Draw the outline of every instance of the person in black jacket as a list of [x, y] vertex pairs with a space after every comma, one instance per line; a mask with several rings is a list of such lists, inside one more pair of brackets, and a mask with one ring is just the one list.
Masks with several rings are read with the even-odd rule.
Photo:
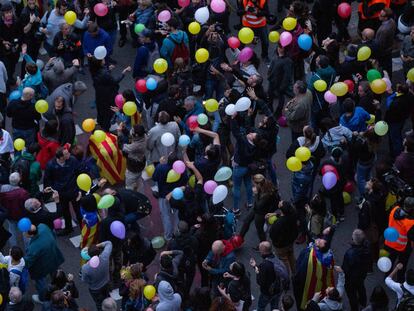
[[118, 94], [119, 86], [120, 81], [124, 78], [126, 72], [131, 72], [131, 67], [129, 66], [125, 68], [120, 76], [114, 77], [109, 70], [113, 67], [105, 68], [105, 60], [98, 60], [93, 57], [89, 60], [91, 74], [93, 79], [93, 83], [95, 90], [95, 96], [97, 112], [97, 121], [98, 123], [104, 131], [108, 132], [110, 128], [110, 123], [114, 112], [110, 109], [113, 105], [115, 96]]
[[[269, 236], [275, 248], [275, 252], [279, 258], [283, 261], [285, 265], [290, 271], [292, 275], [295, 273], [295, 260], [293, 244], [296, 239], [298, 235], [297, 218], [294, 207], [290, 203], [286, 201], [280, 201], [279, 204], [280, 213], [277, 219], [272, 225], [269, 232]], [[265, 215], [267, 219], [272, 216], [277, 214], [273, 213]]]
[[156, 253], [149, 239], [140, 236], [139, 232], [135, 230], [130, 230], [127, 237], [126, 242], [122, 245], [123, 259], [123, 265], [126, 266], [131, 265], [136, 263], [140, 263], [143, 265], [142, 269], [145, 273], [147, 265], [148, 267], [154, 259], [156, 255]]
[[277, 208], [280, 197], [277, 188], [268, 180], [261, 174], [257, 174], [252, 177], [254, 183], [253, 192], [255, 195], [255, 199], [253, 205], [243, 222], [243, 224], [239, 234], [240, 236], [244, 237], [248, 231], [253, 220], [255, 224], [256, 229], [260, 242], [265, 241], [266, 239], [266, 235], [263, 229], [265, 222], [265, 215], [274, 212]]
[[365, 279], [369, 270], [372, 265], [371, 256], [363, 231], [359, 229], [355, 229], [352, 234], [352, 241], [351, 246], [344, 255], [342, 267], [345, 274], [345, 289], [350, 303], [351, 311], [356, 311], [360, 310], [360, 306], [365, 307], [367, 300], [366, 292], [364, 284]]

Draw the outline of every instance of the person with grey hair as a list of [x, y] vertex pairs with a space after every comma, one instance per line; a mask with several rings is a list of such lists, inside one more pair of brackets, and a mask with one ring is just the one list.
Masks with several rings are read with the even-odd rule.
[[29, 87], [25, 87], [22, 92], [22, 95], [20, 99], [12, 100], [9, 103], [6, 109], [7, 116], [12, 119], [12, 135], [14, 139], [18, 138], [22, 138], [25, 142], [27, 147], [35, 141], [37, 122], [41, 117], [39, 113], [35, 110], [35, 106], [33, 101], [35, 96], [35, 91]]
[[9, 175], [9, 184], [2, 185], [0, 188], [0, 205], [4, 207], [8, 212], [7, 220], [8, 224], [8, 230], [12, 235], [9, 241], [11, 246], [17, 245], [17, 235], [21, 235], [17, 227], [18, 222], [24, 215], [24, 202], [29, 198], [29, 194], [26, 190], [19, 186], [21, 180], [20, 173], [14, 172]]
[[18, 287], [11, 287], [9, 293], [9, 302], [6, 307], [6, 311], [32, 311], [34, 308], [34, 304], [30, 301], [25, 300], [21, 291]]
[[187, 125], [187, 121], [190, 116], [196, 116], [204, 112], [204, 109], [202, 105], [197, 99], [195, 96], [189, 96], [185, 98], [183, 106], [186, 112], [186, 113], [183, 119], [177, 116], [174, 117], [174, 119], [185, 131], [187, 135], [190, 135], [190, 130], [188, 126]]
[[118, 309], [116, 302], [113, 298], [109, 297], [104, 300], [103, 299], [102, 306], [102, 311], [117, 311]]
[[72, 109], [76, 102], [77, 98], [87, 90], [86, 84], [82, 81], [76, 81], [72, 83], [66, 83], [61, 85], [54, 90], [46, 99], [49, 105], [49, 110], [46, 114], [53, 114], [54, 103], [56, 98], [60, 96], [64, 98], [66, 105]]
[[365, 235], [363, 231], [359, 229], [355, 229], [352, 234], [352, 238], [351, 247], [345, 252], [342, 267], [345, 274], [345, 289], [350, 303], [351, 311], [356, 311], [360, 310], [360, 306], [365, 307], [367, 302], [366, 292], [364, 282], [368, 272], [372, 270], [372, 264], [371, 255]]
[[291, 130], [292, 142], [302, 135], [304, 126], [309, 125], [310, 121], [313, 98], [311, 91], [307, 89], [306, 84], [302, 81], [298, 80], [300, 81], [296, 81], [293, 87], [294, 96], [286, 105], [284, 109], [284, 113], [286, 117], [289, 126]]

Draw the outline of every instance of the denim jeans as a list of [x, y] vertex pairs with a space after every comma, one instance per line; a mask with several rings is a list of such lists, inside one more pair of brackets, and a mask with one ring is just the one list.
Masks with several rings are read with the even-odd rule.
[[371, 171], [373, 164], [373, 162], [372, 162], [368, 164], [362, 164], [358, 162], [356, 167], [357, 175], [357, 186], [359, 191], [359, 195], [362, 197], [365, 191], [365, 186], [367, 181], [370, 179], [371, 175]]
[[222, 80], [220, 79], [207, 79], [205, 83], [205, 99], [208, 99], [213, 98], [214, 91], [215, 93], [214, 99], [215, 98], [220, 99], [224, 97], [224, 85]]
[[13, 128], [12, 131], [13, 139], [20, 138], [22, 138], [25, 142], [25, 144], [26, 148], [30, 146], [35, 140], [36, 131], [34, 128], [30, 129], [19, 129]]
[[172, 239], [174, 231], [177, 226], [179, 221], [178, 216], [178, 212], [173, 210], [171, 208], [168, 200], [164, 198], [159, 198], [158, 200], [161, 217], [162, 222], [164, 231], [164, 236], [166, 240], [168, 240]]
[[271, 307], [270, 310], [278, 309], [280, 294], [277, 294], [273, 296], [265, 295], [262, 293], [260, 293], [258, 301], [258, 304], [257, 311], [265, 311], [266, 308], [269, 303]]
[[389, 141], [390, 149], [392, 157], [396, 157], [402, 152], [403, 148], [403, 141], [402, 132], [404, 125], [405, 122], [403, 121], [404, 122], [389, 123]]
[[117, 34], [117, 29], [115, 29], [111, 31], [107, 31], [108, 35], [109, 35], [112, 47], [114, 47], [116, 42]]
[[273, 164], [271, 158], [269, 158], [268, 160], [267, 158], [268, 174], [270, 179], [275, 186], [277, 186], [277, 176], [276, 169]]
[[253, 198], [252, 185], [251, 176], [249, 172], [247, 167], [238, 166], [234, 166], [233, 169], [233, 210], [236, 210], [235, 211], [239, 209], [239, 205], [241, 194], [241, 185], [243, 181], [246, 189], [247, 201], [248, 204], [253, 204]]
[[35, 280], [35, 287], [41, 301], [45, 301], [46, 299], [45, 297], [48, 285], [47, 277], [45, 277]]
[[269, 46], [268, 35], [268, 31], [267, 26], [263, 26], [265, 27], [253, 28], [252, 29], [254, 32], [255, 36], [259, 37], [259, 38], [261, 42], [261, 57], [264, 58], [268, 57], [268, 50]]

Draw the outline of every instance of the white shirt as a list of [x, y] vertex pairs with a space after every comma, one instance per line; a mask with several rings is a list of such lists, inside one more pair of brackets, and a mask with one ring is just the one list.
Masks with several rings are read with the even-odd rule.
[[[403, 291], [401, 288], [401, 283], [396, 282], [389, 277], [388, 276], [385, 280], [385, 284], [392, 290], [397, 294], [397, 298], [398, 300], [397, 305], [399, 304], [401, 299], [403, 295]], [[404, 288], [408, 290], [410, 293], [414, 295], [414, 286], [412, 285], [407, 284], [407, 282], [404, 282], [403, 284]]]
[[14, 152], [13, 141], [10, 134], [6, 130], [2, 130], [3, 134], [3, 136], [1, 140], [0, 141], [0, 154], [3, 154], [9, 152], [9, 153], [13, 153]]

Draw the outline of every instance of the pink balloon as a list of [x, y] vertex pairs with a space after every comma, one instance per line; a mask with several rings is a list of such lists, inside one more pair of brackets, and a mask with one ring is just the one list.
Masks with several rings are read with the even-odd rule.
[[225, 11], [226, 7], [226, 3], [222, 0], [212, 0], [211, 4], [210, 5], [213, 12], [218, 13], [223, 13]]
[[63, 223], [61, 219], [62, 218], [56, 218], [53, 222], [54, 227], [56, 230], [61, 229], [62, 229]]
[[240, 45], [240, 40], [236, 37], [232, 36], [234, 37], [227, 38], [229, 39], [227, 41], [230, 48], [235, 49], [239, 47]]
[[180, 160], [178, 160], [173, 163], [173, 169], [176, 173], [180, 174], [184, 173], [186, 167], [185, 166], [184, 162]]
[[291, 43], [293, 38], [291, 33], [287, 31], [285, 31], [280, 34], [280, 38], [279, 41], [282, 47], [286, 47], [287, 46]]
[[115, 103], [118, 108], [121, 109], [122, 109], [123, 106], [125, 102], [125, 100], [122, 95], [123, 94], [120, 94], [116, 95], [115, 99]]
[[325, 101], [331, 104], [335, 103], [337, 100], [337, 96], [330, 91], [329, 90], [325, 92], [324, 97]]
[[105, 4], [101, 3], [97, 3], [94, 7], [94, 11], [96, 15], [101, 17], [105, 16], [108, 12], [108, 8]]
[[99, 266], [100, 262], [99, 257], [97, 256], [93, 256], [89, 261], [89, 265], [93, 268], [97, 268]]
[[385, 77], [381, 79], [386, 83], [387, 87], [387, 90], [390, 90], [392, 86], [392, 84], [390, 80], [388, 78]]
[[160, 12], [158, 16], [158, 20], [161, 22], [166, 22], [170, 20], [171, 16], [171, 15], [170, 11], [166, 10], [164, 10]]
[[188, 6], [190, 4], [190, 0], [178, 0], [178, 5], [183, 8]]
[[254, 52], [252, 51], [254, 50], [249, 47], [246, 47], [242, 49], [238, 56], [238, 60], [242, 63], [245, 63], [249, 61], [252, 57]]
[[214, 191], [217, 187], [217, 183], [216, 182], [212, 180], [209, 180], [205, 182], [204, 187], [204, 191], [208, 194], [212, 195]]

